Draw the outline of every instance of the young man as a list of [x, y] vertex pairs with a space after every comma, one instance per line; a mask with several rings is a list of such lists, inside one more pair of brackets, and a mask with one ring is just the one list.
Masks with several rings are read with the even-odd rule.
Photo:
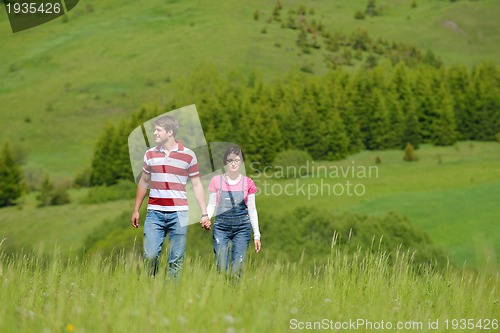
[[131, 220], [133, 228], [139, 228], [139, 209], [146, 195], [148, 184], [150, 188], [148, 210], [144, 226], [144, 258], [151, 266], [151, 272], [154, 276], [158, 269], [158, 259], [166, 234], [169, 234], [168, 274], [176, 278], [181, 268], [184, 257], [188, 220], [188, 205], [186, 187], [188, 177], [191, 181], [193, 190], [202, 213], [202, 217], [200, 222], [203, 228], [210, 221], [207, 214], [203, 186], [200, 180], [196, 155], [193, 151], [183, 146], [181, 142], [174, 139], [179, 126], [177, 120], [171, 116], [164, 116], [154, 122], [155, 128], [154, 135], [157, 146], [146, 151], [144, 158], [143, 172], [137, 188], [135, 205]]

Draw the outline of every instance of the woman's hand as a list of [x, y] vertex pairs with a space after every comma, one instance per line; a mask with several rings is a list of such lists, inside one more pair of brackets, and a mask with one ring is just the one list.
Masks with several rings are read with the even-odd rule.
[[261, 244], [260, 240], [256, 239], [254, 240], [255, 252], [257, 253], [259, 252], [261, 248]]
[[210, 230], [211, 228], [211, 220], [207, 217], [206, 216], [202, 218], [200, 222], [202, 228], [206, 230]]

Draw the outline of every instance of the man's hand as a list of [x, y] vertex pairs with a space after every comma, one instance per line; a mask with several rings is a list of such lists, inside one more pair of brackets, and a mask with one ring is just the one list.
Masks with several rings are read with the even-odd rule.
[[144, 172], [143, 172], [139, 181], [137, 188], [136, 195], [135, 204], [133, 212], [131, 219], [132, 227], [137, 228], [140, 226], [139, 221], [140, 217], [139, 210], [142, 203], [147, 192], [148, 184], [149, 184], [151, 179], [151, 175]]
[[259, 252], [261, 248], [261, 244], [260, 240], [255, 239], [254, 241], [255, 251], [257, 253]]
[[211, 221], [206, 215], [204, 218], [203, 216], [200, 222], [201, 226], [206, 230], [210, 230], [211, 228]]
[[135, 228], [137, 228], [141, 225], [139, 223], [140, 215], [138, 211], [134, 211], [136, 212], [133, 212], [131, 219], [132, 226]]

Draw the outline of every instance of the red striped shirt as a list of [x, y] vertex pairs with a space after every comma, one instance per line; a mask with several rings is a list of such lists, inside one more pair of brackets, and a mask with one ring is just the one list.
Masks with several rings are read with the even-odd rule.
[[199, 176], [197, 160], [195, 153], [191, 150], [183, 146], [181, 141], [177, 141], [177, 150], [173, 150], [168, 155], [161, 145], [152, 148], [146, 151], [144, 158], [143, 172], [151, 175], [150, 189], [148, 205], [148, 209], [166, 211], [177, 211], [188, 210], [188, 205], [186, 187], [187, 179]]

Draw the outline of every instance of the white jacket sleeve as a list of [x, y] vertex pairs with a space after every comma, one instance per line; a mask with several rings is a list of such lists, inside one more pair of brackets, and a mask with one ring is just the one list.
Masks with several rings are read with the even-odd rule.
[[214, 216], [216, 204], [217, 197], [217, 193], [214, 192], [210, 192], [209, 197], [207, 208], [207, 212], [208, 216], [210, 219]]
[[260, 234], [258, 220], [258, 216], [256, 206], [255, 198], [255, 194], [249, 194], [248, 197], [248, 211], [254, 235], [254, 239], [256, 240], [260, 240], [261, 235]]

